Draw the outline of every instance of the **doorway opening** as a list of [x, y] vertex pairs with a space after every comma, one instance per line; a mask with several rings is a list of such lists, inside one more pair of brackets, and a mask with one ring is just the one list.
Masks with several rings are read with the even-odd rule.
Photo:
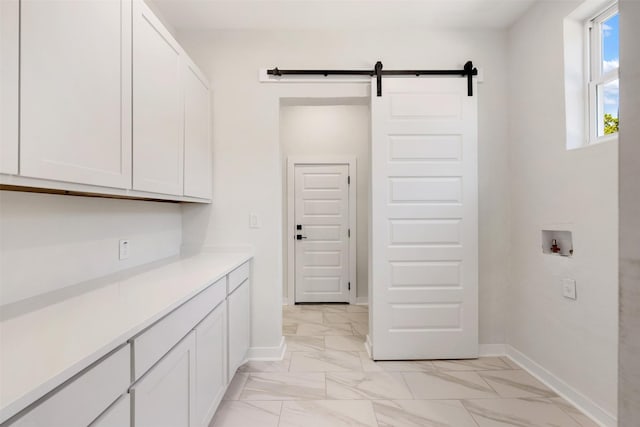
[[370, 168], [370, 117], [369, 98], [282, 98], [280, 108], [280, 132], [283, 185], [283, 217], [284, 303], [290, 305], [305, 303], [333, 303], [366, 304], [368, 292], [368, 217]]

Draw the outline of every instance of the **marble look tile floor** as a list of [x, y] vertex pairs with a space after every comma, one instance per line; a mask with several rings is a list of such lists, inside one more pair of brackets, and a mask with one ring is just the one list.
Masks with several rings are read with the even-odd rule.
[[367, 306], [328, 304], [283, 306], [283, 333], [287, 341], [287, 353], [283, 361], [249, 362], [239, 368], [209, 427], [493, 427], [516, 426], [592, 427], [598, 425], [506, 357], [488, 357], [471, 360], [415, 361], [395, 361], [375, 362], [370, 359], [363, 344], [369, 325]]

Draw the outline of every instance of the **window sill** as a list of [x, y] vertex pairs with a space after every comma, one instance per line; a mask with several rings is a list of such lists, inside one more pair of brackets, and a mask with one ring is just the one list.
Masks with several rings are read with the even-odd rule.
[[567, 151], [574, 151], [603, 145], [613, 143], [617, 143], [618, 139], [618, 134], [617, 134], [601, 138], [597, 140], [587, 142], [585, 144], [573, 147], [567, 148]]

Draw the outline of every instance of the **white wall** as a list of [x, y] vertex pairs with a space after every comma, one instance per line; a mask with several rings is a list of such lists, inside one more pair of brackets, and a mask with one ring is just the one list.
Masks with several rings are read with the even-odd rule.
[[[356, 157], [357, 165], [357, 189], [357, 233], [356, 237], [357, 264], [357, 298], [367, 299], [368, 289], [367, 253], [368, 243], [368, 214], [370, 171], [369, 149], [370, 145], [370, 109], [366, 98], [367, 105], [326, 105], [316, 106], [306, 105], [282, 106], [280, 114], [280, 126], [283, 184], [283, 194], [286, 194], [287, 158], [291, 156], [301, 156], [308, 158], [327, 156]], [[288, 266], [286, 243], [283, 252], [284, 297], [287, 297], [288, 285], [286, 274]], [[283, 241], [287, 243], [287, 198], [283, 196]]]
[[[201, 243], [222, 246], [254, 245], [256, 251], [252, 316], [252, 346], [276, 347], [281, 339], [282, 265], [282, 157], [279, 144], [279, 97], [308, 96], [308, 86], [294, 83], [258, 83], [258, 70], [263, 67], [300, 68], [372, 68], [377, 60], [382, 60], [385, 68], [438, 68], [461, 67], [468, 58], [483, 68], [485, 80], [479, 90], [480, 274], [480, 342], [485, 343], [504, 343], [504, 308], [507, 280], [508, 237], [503, 226], [508, 223], [507, 194], [509, 178], [507, 164], [507, 108], [506, 35], [504, 31], [433, 32], [425, 31], [351, 32], [304, 32], [217, 31], [213, 32], [181, 32], [177, 37], [196, 62], [208, 72], [213, 85], [214, 203], [208, 214], [201, 207], [190, 207], [184, 212], [208, 225], [204, 236], [185, 233], [185, 241], [197, 240]], [[342, 97], [348, 85], [319, 85], [314, 90], [327, 96]], [[249, 212], [260, 213], [262, 229], [248, 229]]]
[[[565, 147], [563, 48], [563, 18], [579, 5], [578, 1], [543, 1], [537, 3], [509, 30], [509, 107], [511, 238], [509, 254], [510, 278], [507, 324], [507, 343], [581, 394], [611, 418], [616, 415], [617, 362], [618, 252], [617, 243], [618, 225], [618, 145], [614, 142], [567, 151]], [[571, 259], [542, 254], [540, 230], [554, 225], [573, 231], [574, 255]], [[577, 301], [562, 298], [561, 278], [574, 278], [577, 282]]]
[[637, 43], [640, 38], [640, 3], [635, 0], [622, 0], [620, 4], [621, 47], [620, 84], [621, 91], [620, 100], [621, 125], [620, 142], [620, 293], [619, 416], [619, 427], [636, 427], [640, 418], [640, 199], [639, 195], [640, 171], [640, 145], [637, 140], [640, 132], [640, 54]]
[[[55, 195], [6, 191], [0, 191], [0, 304], [6, 304], [99, 277], [121, 270], [178, 254], [180, 250], [182, 229], [180, 204]], [[118, 260], [119, 239], [130, 239], [130, 258], [122, 261]]]

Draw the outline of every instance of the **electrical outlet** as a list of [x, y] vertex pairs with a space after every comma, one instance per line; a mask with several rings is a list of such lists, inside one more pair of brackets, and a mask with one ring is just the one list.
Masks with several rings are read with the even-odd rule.
[[129, 258], [129, 254], [130, 244], [129, 240], [120, 240], [119, 243], [119, 260], [124, 260]]
[[563, 295], [564, 297], [569, 299], [576, 300], [577, 297], [576, 292], [576, 281], [572, 279], [563, 279], [562, 282], [562, 287]]

